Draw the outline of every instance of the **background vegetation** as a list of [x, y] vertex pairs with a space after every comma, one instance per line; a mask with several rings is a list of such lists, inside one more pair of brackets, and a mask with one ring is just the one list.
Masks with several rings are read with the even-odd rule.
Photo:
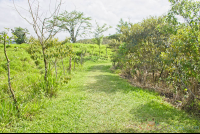
[[[67, 113], [73, 117], [67, 119], [72, 124], [69, 128], [69, 132], [77, 132], [84, 130], [76, 126], [77, 120], [80, 120], [80, 126], [84, 126], [86, 132], [94, 131], [94, 128], [88, 128], [88, 124], [97, 128], [99, 133], [104, 128], [109, 129], [104, 132], [140, 132], [139, 130], [133, 129], [123, 129], [130, 125], [130, 120], [137, 119], [136, 124], [131, 124], [132, 128], [136, 126], [146, 132], [141, 126], [145, 121], [149, 125], [147, 118], [151, 118], [154, 124], [158, 125], [154, 120], [162, 119], [162, 125], [164, 126], [159, 129], [155, 128], [154, 132], [167, 132], [162, 128], [167, 126], [187, 123], [194, 126], [184, 125], [190, 130], [181, 130], [176, 132], [196, 132], [198, 128], [199, 122], [193, 117], [199, 117], [200, 109], [200, 51], [199, 47], [200, 31], [200, 2], [189, 0], [169, 0], [171, 3], [171, 9], [167, 15], [159, 16], [151, 16], [138, 23], [125, 22], [122, 18], [116, 28], [117, 34], [104, 37], [103, 33], [111, 27], [105, 24], [102, 26], [97, 25], [96, 29], [91, 29], [91, 17], [83, 17], [84, 13], [76, 11], [59, 13], [60, 2], [55, 10], [49, 17], [41, 19], [39, 13], [39, 6], [35, 9], [36, 13], [34, 14], [30, 4], [30, 15], [32, 15], [33, 23], [30, 23], [34, 28], [37, 38], [33, 37], [25, 37], [29, 30], [18, 27], [12, 30], [13, 36], [9, 37], [7, 32], [3, 31], [0, 35], [0, 77], [0, 131], [18, 130], [18, 121], [22, 124], [27, 121], [32, 121], [38, 115], [51, 104], [55, 107], [49, 110], [51, 115], [47, 113], [47, 121], [49, 116], [54, 115], [57, 106], [61, 107], [64, 103], [57, 103], [57, 101], [66, 101], [70, 100], [70, 104], [61, 108], [59, 112], [63, 112], [69, 106]], [[62, 30], [64, 30], [70, 33], [70, 38], [66, 37], [65, 41], [60, 41], [53, 37]], [[87, 33], [93, 33], [95, 38], [76, 41], [78, 36], [83, 36]], [[128, 79], [129, 82], [140, 88], [135, 88], [118, 77], [114, 73], [120, 74], [122, 78]], [[175, 109], [175, 107], [183, 109], [195, 115], [189, 118], [185, 112]], [[58, 125], [55, 129], [50, 131], [45, 129], [44, 132], [58, 132]], [[166, 97], [164, 100], [170, 102], [173, 106], [163, 101], [159, 95]], [[81, 123], [81, 115], [86, 120], [87, 124]], [[103, 108], [112, 105], [115, 110]], [[64, 98], [55, 99], [62, 94], [67, 100]], [[106, 120], [107, 126], [100, 121]], [[90, 118], [97, 124], [91, 124]], [[128, 125], [125, 125], [118, 120], [122, 120]], [[109, 113], [109, 117], [104, 116], [105, 113]], [[180, 16], [184, 21], [177, 20]], [[14, 41], [19, 44], [9, 44]], [[59, 116], [55, 119], [63, 120]], [[30, 132], [34, 132], [29, 125]], [[76, 80], [85, 84], [76, 83]], [[115, 100], [110, 102], [109, 97]], [[120, 106], [122, 106], [121, 111], [118, 111]], [[82, 100], [86, 101], [82, 106]], [[125, 114], [126, 118], [121, 119]], [[96, 97], [100, 100], [96, 102]], [[103, 106], [104, 102], [108, 106]], [[92, 118], [87, 117], [92, 114]], [[118, 130], [119, 126], [124, 126]], [[23, 131], [23, 127], [18, 132]], [[57, 125], [63, 122], [57, 122]], [[108, 117], [111, 121], [107, 121]], [[112, 61], [112, 68], [109, 70], [111, 66]], [[98, 113], [101, 113], [98, 118]], [[119, 117], [114, 116], [119, 114]], [[89, 114], [82, 114], [85, 112]]]

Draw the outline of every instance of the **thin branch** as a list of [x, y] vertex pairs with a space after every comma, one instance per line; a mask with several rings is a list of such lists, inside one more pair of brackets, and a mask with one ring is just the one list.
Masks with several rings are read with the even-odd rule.
[[[30, 0], [28, 0], [30, 11], [30, 13], [32, 17], [34, 24], [33, 25], [34, 31], [35, 31], [37, 35], [39, 40], [40, 40], [41, 44], [42, 44], [42, 40], [44, 40], [39, 36], [38, 31], [38, 29], [40, 33], [42, 33], [39, 26], [38, 25], [38, 24], [33, 14], [33, 12], [32, 8], [30, 4]], [[39, 10], [37, 7], [37, 12], [39, 12]], [[36, 17], [38, 17], [37, 15]]]
[[17, 9], [15, 5], [14, 0], [13, 1], [13, 2], [15, 9], [21, 17], [25, 20], [26, 20], [29, 24], [34, 25], [28, 21], [25, 17], [23, 17]]
[[52, 8], [50, 8], [51, 2], [51, 0], [50, 1], [49, 6], [49, 10], [50, 14], [52, 14], [50, 9]]
[[[49, 15], [51, 16], [45, 19], [49, 19], [53, 17], [55, 13], [57, 15], [58, 14], [62, 3], [62, 0], [60, 0], [60, 2], [55, 10], [53, 14]], [[56, 13], [57, 11], [57, 14]]]
[[[52, 36], [53, 30], [54, 29], [57, 19], [53, 18], [54, 19], [51, 29], [52, 29], [45, 41], [46, 43], [46, 41], [54, 36], [56, 36], [54, 35], [58, 33], [58, 31], [56, 31]], [[62, 4], [62, 0], [60, 0], [60, 2], [57, 7], [53, 14], [50, 14], [52, 15], [48, 18], [44, 18], [46, 19], [49, 19], [53, 17], [53, 16], [57, 16], [60, 10], [61, 4]]]
[[82, 21], [77, 29], [76, 33], [75, 38], [77, 38], [80, 28], [83, 22]]

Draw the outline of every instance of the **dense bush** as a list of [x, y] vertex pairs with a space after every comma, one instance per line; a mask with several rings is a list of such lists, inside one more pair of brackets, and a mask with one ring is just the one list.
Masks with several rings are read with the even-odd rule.
[[[179, 1], [179, 2], [171, 0], [171, 5], [172, 7], [168, 15], [164, 16], [156, 17], [150, 17], [145, 19], [141, 22], [135, 24], [129, 23], [126, 25], [120, 25], [120, 30], [121, 34], [119, 38], [121, 42], [124, 42], [119, 46], [117, 41], [118, 40], [113, 40], [110, 45], [116, 53], [112, 55], [113, 64], [116, 68], [120, 68], [123, 74], [131, 78], [141, 86], [146, 87], [152, 87], [156, 89], [159, 89], [162, 94], [172, 93], [173, 103], [176, 104], [181, 104], [182, 108], [189, 110], [198, 110], [200, 107], [198, 103], [200, 95], [199, 93], [200, 89], [200, 65], [199, 36], [199, 28], [200, 26], [198, 13], [200, 9], [200, 2], [196, 2], [184, 0]], [[176, 17], [177, 15], [182, 17], [186, 20], [184, 23], [179, 22]], [[112, 46], [118, 46], [117, 49]]]

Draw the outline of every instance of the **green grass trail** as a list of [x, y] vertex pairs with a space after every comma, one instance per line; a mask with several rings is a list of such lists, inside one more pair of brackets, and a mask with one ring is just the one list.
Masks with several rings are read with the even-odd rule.
[[[13, 124], [9, 127], [3, 128], [3, 132], [63, 132], [67, 133], [72, 132], [89, 132], [93, 133], [100, 132], [102, 133], [107, 132], [158, 132], [200, 132], [199, 128], [200, 124], [199, 119], [191, 117], [182, 111], [176, 109], [166, 102], [163, 101], [162, 98], [155, 93], [131, 86], [126, 80], [122, 79], [116, 74], [115, 74], [110, 71], [111, 63], [96, 63], [87, 68], [86, 70], [77, 72], [73, 78], [63, 89], [59, 91], [58, 96], [47, 101], [48, 107], [42, 110], [37, 114], [28, 120], [22, 120]], [[152, 127], [147, 126], [153, 117], [157, 123]]]

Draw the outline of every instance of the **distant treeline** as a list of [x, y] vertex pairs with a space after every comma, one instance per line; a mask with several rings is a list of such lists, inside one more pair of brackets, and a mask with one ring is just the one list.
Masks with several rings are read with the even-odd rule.
[[[117, 36], [115, 34], [114, 35], [110, 35], [110, 36], [103, 37], [103, 42], [102, 43], [103, 45], [108, 44], [110, 43], [111, 39], [116, 39], [113, 37]], [[90, 44], [95, 44], [93, 40], [93, 38], [91, 39], [82, 39], [77, 41], [76, 43]]]

